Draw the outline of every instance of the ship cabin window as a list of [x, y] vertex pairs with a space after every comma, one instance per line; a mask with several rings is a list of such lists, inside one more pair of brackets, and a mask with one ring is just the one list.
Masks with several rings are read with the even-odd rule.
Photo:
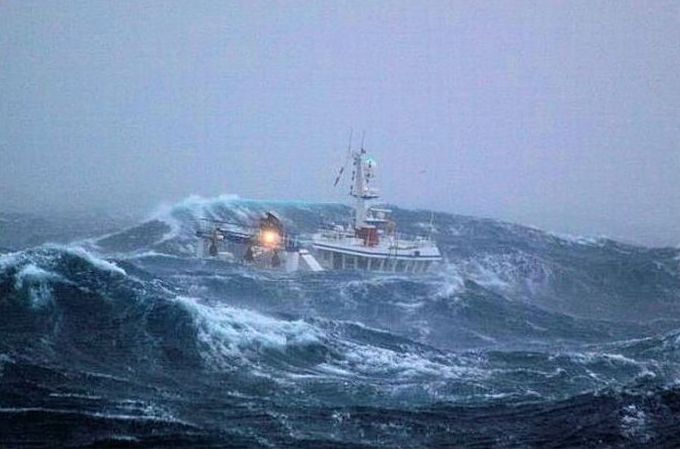
[[368, 269], [368, 265], [367, 263], [369, 259], [364, 257], [358, 257], [358, 268], [362, 270], [366, 270]]
[[404, 272], [406, 267], [406, 261], [402, 260], [397, 260], [396, 263], [395, 271], [398, 272]]
[[332, 262], [333, 269], [342, 269], [342, 255], [337, 253], [332, 253], [331, 251], [331, 254], [333, 260], [333, 264]]
[[345, 263], [344, 268], [347, 269], [352, 269], [356, 268], [356, 258], [357, 257], [348, 255], [346, 256], [345, 257]]

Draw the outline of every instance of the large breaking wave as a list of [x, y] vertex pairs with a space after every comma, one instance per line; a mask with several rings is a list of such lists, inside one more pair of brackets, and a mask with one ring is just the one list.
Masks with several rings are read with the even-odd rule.
[[[437, 272], [416, 277], [338, 272], [281, 274], [254, 271], [238, 264], [193, 259], [193, 231], [203, 216], [245, 222], [265, 210], [275, 208], [298, 234], [312, 233], [322, 219], [344, 219], [350, 211], [341, 205], [251, 201], [230, 197], [207, 199], [194, 197], [159, 211], [140, 225], [71, 246], [44, 245], [0, 256], [0, 433], [6, 446], [139, 447], [531, 447], [620, 447], [646, 445], [671, 448], [680, 444], [675, 428], [680, 418], [680, 348], [678, 250], [635, 247], [608, 240], [567, 239], [533, 229], [489, 220], [435, 213], [435, 235], [448, 260]], [[404, 231], [415, 232], [429, 225], [430, 211], [394, 210]]]

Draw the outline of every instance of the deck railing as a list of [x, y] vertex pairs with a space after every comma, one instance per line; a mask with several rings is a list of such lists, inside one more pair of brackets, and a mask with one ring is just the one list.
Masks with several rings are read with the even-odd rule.
[[[424, 236], [402, 233], [393, 233], [391, 234], [381, 233], [379, 238], [383, 241], [386, 240], [390, 241], [395, 245], [410, 245], [416, 248], [431, 246], [433, 242], [432, 238], [428, 236]], [[358, 243], [364, 241], [353, 233], [344, 229], [342, 230], [326, 230], [321, 232], [321, 236], [326, 239], [338, 241], [350, 241]]]

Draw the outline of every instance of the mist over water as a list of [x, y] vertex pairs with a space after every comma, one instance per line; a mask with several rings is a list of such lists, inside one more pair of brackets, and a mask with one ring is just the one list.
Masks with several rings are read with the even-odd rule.
[[601, 235], [655, 246], [680, 244], [680, 189], [679, 116], [680, 16], [676, 2], [655, 1], [644, 4], [572, 2], [561, 4], [439, 2], [417, 5], [407, 2], [367, 5], [350, 3], [273, 6], [267, 3], [203, 1], [197, 3], [151, 4], [131, 2], [68, 4], [25, 1], [0, 3], [0, 99], [0, 209], [24, 212], [88, 210], [145, 213], [161, 202], [176, 202], [194, 192], [208, 197], [231, 191], [247, 198], [342, 201], [346, 192], [332, 189], [332, 180], [343, 160], [350, 128], [366, 132], [365, 146], [378, 162], [378, 183], [389, 203], [500, 219], [578, 235]]

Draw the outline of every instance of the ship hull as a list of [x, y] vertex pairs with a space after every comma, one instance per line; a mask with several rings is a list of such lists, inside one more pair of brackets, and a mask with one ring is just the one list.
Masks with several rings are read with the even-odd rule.
[[386, 250], [365, 248], [353, 248], [345, 246], [327, 244], [315, 242], [312, 247], [315, 257], [324, 268], [330, 270], [354, 270], [399, 273], [423, 273], [431, 270], [433, 266], [442, 260], [437, 250], [431, 251], [420, 249], [405, 250], [401, 249]]

